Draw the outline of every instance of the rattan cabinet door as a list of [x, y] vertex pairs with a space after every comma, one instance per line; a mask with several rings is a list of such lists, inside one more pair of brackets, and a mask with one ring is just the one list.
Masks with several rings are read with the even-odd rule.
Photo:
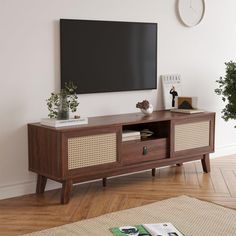
[[200, 121], [202, 122], [198, 122], [183, 124], [179, 124], [175, 125], [175, 131], [174, 129], [175, 135], [174, 137], [175, 141], [174, 150], [175, 152], [187, 150], [191, 149], [204, 147], [208, 147], [210, 143], [209, 135], [210, 127], [210, 121]]
[[172, 128], [173, 133], [172, 140], [172, 153], [174, 157], [181, 157], [187, 155], [191, 155], [208, 153], [214, 151], [213, 135], [214, 137], [214, 117], [209, 117], [207, 118], [203, 118], [187, 120], [174, 122], [173, 129]]
[[105, 134], [100, 134], [78, 137], [68, 139], [68, 170], [87, 167], [117, 162], [117, 144], [116, 133], [109, 133]]
[[99, 173], [107, 170], [111, 167], [119, 166], [121, 162], [120, 161], [119, 149], [121, 137], [121, 127], [103, 127], [99, 129], [82, 130], [73, 132], [65, 133], [62, 136], [62, 142], [63, 150], [62, 155], [64, 166], [64, 170], [65, 176], [73, 174], [77, 175], [89, 173]]

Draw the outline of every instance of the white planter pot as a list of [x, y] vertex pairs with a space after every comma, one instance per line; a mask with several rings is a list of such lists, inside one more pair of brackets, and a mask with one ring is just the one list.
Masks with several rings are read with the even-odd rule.
[[153, 105], [150, 104], [148, 109], [144, 110], [146, 109], [141, 109], [141, 110], [145, 115], [149, 115], [152, 114], [153, 110]]

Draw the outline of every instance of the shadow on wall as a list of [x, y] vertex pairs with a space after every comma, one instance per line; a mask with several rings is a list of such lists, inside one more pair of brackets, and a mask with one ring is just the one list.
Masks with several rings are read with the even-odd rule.
[[55, 20], [54, 22], [53, 20], [53, 37], [54, 41], [53, 44], [54, 46], [52, 54], [54, 57], [54, 62], [51, 64], [54, 65], [54, 77], [55, 91], [59, 91], [60, 89], [60, 22], [59, 20]]
[[164, 108], [163, 93], [162, 81], [160, 76], [159, 75], [158, 83], [157, 98], [157, 110], [163, 110]]
[[178, 20], [182, 25], [182, 26], [186, 26], [182, 20], [179, 14], [178, 6], [179, 0], [176, 0], [175, 5], [175, 13], [177, 14], [175, 14]]
[[[1, 151], [0, 162], [1, 160], [0, 182], [0, 186], [4, 185], [11, 185], [18, 184], [15, 182], [24, 182], [32, 180], [32, 176], [28, 170], [28, 144], [27, 125], [23, 125], [18, 128], [17, 127], [11, 130], [8, 129], [7, 133], [2, 136], [0, 145]], [[20, 181], [16, 181], [17, 178]]]

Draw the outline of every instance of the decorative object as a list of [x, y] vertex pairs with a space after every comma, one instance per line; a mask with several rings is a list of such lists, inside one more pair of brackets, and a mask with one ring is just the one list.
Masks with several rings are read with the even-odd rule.
[[173, 112], [184, 113], [188, 114], [201, 113], [205, 111], [197, 108], [197, 97], [178, 97], [176, 103], [177, 101], [177, 108], [174, 108], [169, 111]]
[[154, 133], [154, 132], [148, 129], [144, 129], [140, 131], [141, 135], [141, 138], [147, 138], [153, 135]]
[[236, 119], [236, 62], [230, 61], [225, 63], [226, 67], [226, 72], [225, 77], [220, 77], [218, 81], [217, 79], [216, 81], [219, 85], [219, 86], [215, 91], [216, 94], [222, 96], [223, 103], [224, 102], [228, 102], [225, 106], [222, 111], [222, 117], [226, 122], [230, 119]]
[[145, 115], [149, 115], [152, 114], [153, 110], [153, 108], [152, 104], [148, 103], [150, 102], [146, 100], [141, 101], [143, 102], [139, 102], [136, 104], [136, 108], [139, 108]]
[[198, 101], [197, 97], [185, 97], [179, 96], [177, 100], [177, 107], [180, 109], [197, 109], [197, 99]]
[[178, 74], [174, 74], [172, 75], [161, 75], [162, 82], [163, 94], [164, 106], [166, 110], [174, 108], [177, 108], [177, 103], [176, 101], [179, 95], [180, 97], [181, 93], [181, 76]]
[[188, 27], [192, 27], [198, 25], [202, 20], [204, 16], [205, 12], [205, 1], [203, 0], [178, 0], [178, 11], [179, 17], [181, 21], [184, 25]]
[[193, 109], [192, 104], [191, 106], [191, 102], [189, 102], [186, 100], [185, 100], [177, 107], [180, 109]]
[[77, 100], [79, 98], [78, 97], [76, 93], [77, 86], [72, 82], [68, 82], [70, 83], [65, 83], [65, 87], [58, 93], [51, 93], [51, 94], [50, 98], [46, 99], [47, 104], [49, 112], [48, 117], [50, 118], [54, 118], [60, 120], [64, 120], [69, 119], [69, 111], [76, 112], [77, 108], [79, 104]]
[[27, 236], [39, 236], [68, 235], [72, 236], [83, 235], [95, 235], [110, 236], [112, 235], [109, 229], [118, 225], [136, 225], [146, 223], [155, 223], [170, 222], [180, 231], [187, 236], [191, 235], [194, 236], [235, 236], [236, 226], [235, 222], [236, 214], [235, 210], [226, 208], [219, 205], [194, 198], [186, 196], [178, 196], [180, 197], [171, 198], [153, 203], [129, 209], [110, 213], [90, 219], [84, 220], [69, 224], [33, 233], [27, 234]]

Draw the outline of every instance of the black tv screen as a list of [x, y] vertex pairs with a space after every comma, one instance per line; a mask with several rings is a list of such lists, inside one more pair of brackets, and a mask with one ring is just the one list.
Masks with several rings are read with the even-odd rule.
[[89, 93], [123, 91], [155, 89], [157, 86], [157, 23], [120, 22], [108, 21], [78, 20], [60, 19], [60, 26], [61, 70], [61, 87], [63, 88], [65, 82], [73, 81], [78, 87], [76, 92], [80, 94]]

